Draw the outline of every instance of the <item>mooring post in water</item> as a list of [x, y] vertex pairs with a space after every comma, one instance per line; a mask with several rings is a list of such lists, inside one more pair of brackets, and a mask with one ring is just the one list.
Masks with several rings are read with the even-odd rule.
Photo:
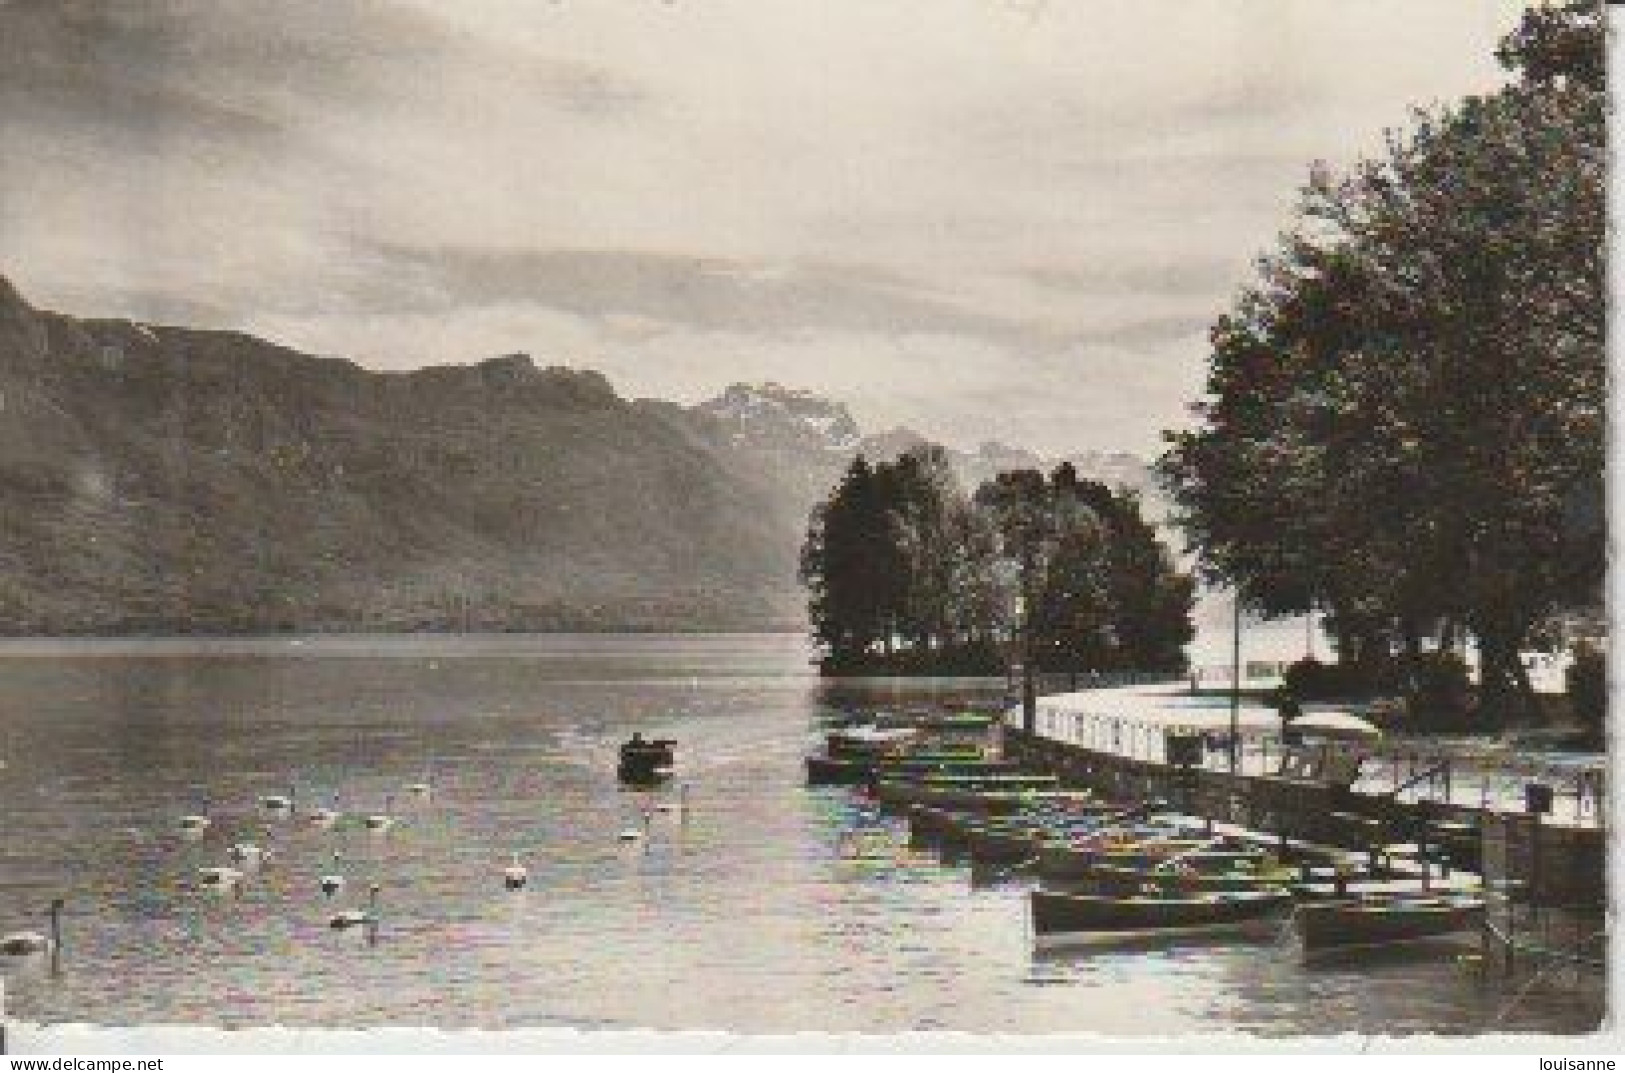
[[55, 898], [50, 905], [51, 935], [51, 970], [53, 975], [59, 975], [61, 971], [62, 943], [62, 930], [61, 917], [65, 904], [65, 900], [61, 898]]
[[369, 945], [374, 946], [378, 943], [379, 923], [379, 897], [382, 886], [378, 883], [372, 883], [369, 889], [369, 911], [366, 924], [367, 940]]
[[1417, 839], [1417, 853], [1422, 872], [1422, 888], [1425, 892], [1431, 889], [1431, 867], [1430, 863], [1428, 834], [1430, 829], [1429, 813], [1425, 805], [1420, 811], [1420, 821]]

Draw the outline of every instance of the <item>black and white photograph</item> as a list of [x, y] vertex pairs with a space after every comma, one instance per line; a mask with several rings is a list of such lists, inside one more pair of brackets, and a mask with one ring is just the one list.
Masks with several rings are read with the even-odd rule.
[[1549, 1056], [1595, 1049], [1608, 1033], [1607, 7], [1589, 0], [0, 0], [0, 1050], [8, 1054], [327, 1051], [412, 1049], [410, 1028], [522, 1051], [650, 1033], [898, 1048], [992, 1038], [1211, 1051], [1339, 1040], [1342, 1048], [1543, 1040]]

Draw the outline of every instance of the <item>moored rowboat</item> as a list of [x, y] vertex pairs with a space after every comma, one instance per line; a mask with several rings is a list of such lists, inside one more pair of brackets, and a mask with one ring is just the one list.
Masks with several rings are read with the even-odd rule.
[[989, 760], [971, 753], [960, 752], [937, 754], [911, 754], [894, 757], [810, 756], [806, 758], [807, 782], [812, 785], [859, 785], [878, 777], [907, 777], [925, 774], [947, 774], [968, 776], [1002, 774], [1013, 772], [1016, 766], [1007, 761]]
[[1096, 835], [1062, 840], [1046, 840], [1036, 848], [1038, 874], [1046, 880], [1089, 879], [1100, 864], [1132, 868], [1152, 868], [1180, 855], [1204, 854], [1212, 864], [1226, 855], [1239, 862], [1263, 860], [1262, 852], [1247, 850], [1230, 850], [1214, 847], [1212, 839], [1185, 832], [1177, 828], [1163, 828], [1148, 825], [1141, 827], [1123, 827], [1103, 831]]
[[1483, 925], [1485, 908], [1481, 898], [1467, 896], [1406, 897], [1378, 901], [1311, 902], [1298, 905], [1293, 914], [1294, 927], [1306, 952], [1392, 945], [1444, 937], [1477, 930]]
[[1205, 871], [1195, 866], [1182, 870], [1169, 870], [1098, 863], [1082, 867], [1080, 875], [1066, 882], [1102, 895], [1125, 896], [1144, 894], [1174, 895], [1269, 890], [1285, 890], [1298, 879], [1296, 869], [1265, 868], [1252, 861], [1224, 871]]
[[1033, 933], [1040, 943], [1086, 938], [1122, 937], [1127, 935], [1210, 933], [1242, 930], [1265, 921], [1290, 906], [1292, 897], [1286, 892], [1242, 892], [1174, 897], [1112, 897], [1038, 890], [1030, 893]]
[[876, 799], [884, 805], [903, 807], [915, 804], [935, 805], [940, 807], [974, 809], [979, 807], [989, 794], [1056, 789], [1059, 784], [1058, 778], [1050, 775], [992, 774], [966, 776], [944, 775], [928, 775], [913, 779], [899, 778], [881, 778], [876, 782], [874, 792]]

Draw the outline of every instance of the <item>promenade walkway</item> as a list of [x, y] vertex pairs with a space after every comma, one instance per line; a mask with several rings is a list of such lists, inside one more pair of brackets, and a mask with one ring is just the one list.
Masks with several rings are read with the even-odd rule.
[[[1551, 786], [1555, 793], [1551, 823], [1578, 826], [1600, 826], [1606, 816], [1604, 755], [1591, 753], [1536, 753], [1513, 748], [1488, 736], [1392, 737], [1369, 743], [1341, 743], [1364, 756], [1355, 792], [1385, 794], [1434, 769], [1435, 773], [1400, 791], [1398, 801], [1435, 801], [1507, 812], [1523, 812], [1525, 786], [1533, 781]], [[1227, 694], [1192, 693], [1186, 685], [1164, 684], [1106, 688], [1046, 696], [1038, 699], [1037, 734], [1100, 752], [1154, 762], [1166, 762], [1165, 741], [1170, 732], [1197, 732], [1211, 736], [1205, 767], [1227, 771], [1230, 757], [1222, 745], [1230, 730], [1231, 704]], [[1276, 774], [1283, 754], [1279, 713], [1244, 697], [1239, 710], [1241, 774]], [[1019, 726], [1019, 707], [1007, 718]]]

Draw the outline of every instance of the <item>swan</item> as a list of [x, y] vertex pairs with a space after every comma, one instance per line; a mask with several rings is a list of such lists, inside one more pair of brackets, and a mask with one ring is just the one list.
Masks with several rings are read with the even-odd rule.
[[234, 893], [241, 896], [246, 873], [236, 868], [215, 866], [199, 868], [197, 872], [197, 889], [214, 893]]
[[346, 879], [339, 871], [342, 855], [338, 850], [332, 853], [333, 871], [320, 877], [318, 881], [319, 890], [330, 899], [346, 887]]
[[182, 834], [191, 835], [200, 835], [208, 829], [212, 821], [208, 816], [200, 814], [183, 815], [177, 822], [177, 827]]
[[177, 821], [177, 828], [181, 834], [189, 836], [200, 836], [211, 826], [212, 820], [208, 814], [210, 803], [205, 797], [199, 812], [181, 816]]
[[679, 797], [677, 802], [666, 801], [655, 805], [655, 811], [667, 814], [686, 814], [688, 807], [688, 784], [683, 784], [678, 791]]
[[343, 813], [339, 810], [339, 793], [332, 794], [330, 807], [318, 807], [311, 811], [308, 817], [309, 823], [314, 826], [326, 829], [336, 826]]
[[395, 820], [391, 814], [392, 797], [386, 795], [383, 812], [366, 816], [363, 822], [367, 829], [377, 832], [383, 832], [389, 830], [394, 824]]
[[51, 941], [47, 936], [31, 931], [22, 931], [0, 936], [0, 955], [11, 957], [24, 957], [45, 952], [51, 948]]
[[429, 773], [426, 769], [422, 781], [406, 784], [405, 791], [416, 798], [425, 799], [431, 796], [433, 791], [432, 782]]
[[629, 843], [638, 841], [648, 836], [652, 817], [651, 811], [646, 808], [642, 811], [642, 828], [628, 828], [621, 831], [618, 836], [620, 841]]
[[520, 855], [517, 851], [512, 854], [511, 864], [503, 871], [504, 885], [509, 890], [518, 890], [524, 888], [528, 881], [528, 871], [520, 860]]
[[335, 930], [344, 930], [355, 927], [375, 927], [377, 920], [377, 905], [380, 888], [378, 884], [372, 884], [369, 889], [368, 907], [364, 909], [353, 908], [341, 911], [330, 917], [329, 926]]
[[264, 811], [279, 815], [290, 815], [295, 811], [296, 793], [296, 788], [291, 784], [286, 795], [271, 794], [262, 796], [259, 803]]
[[177, 829], [184, 836], [200, 836], [212, 825], [212, 820], [209, 814], [212, 802], [208, 796], [204, 794], [198, 812], [181, 816], [176, 822]]
[[52, 900], [48, 910], [50, 921], [50, 936], [31, 931], [22, 931], [0, 935], [0, 957], [23, 958], [48, 952], [59, 953], [61, 945], [61, 914], [66, 902], [62, 898]]

